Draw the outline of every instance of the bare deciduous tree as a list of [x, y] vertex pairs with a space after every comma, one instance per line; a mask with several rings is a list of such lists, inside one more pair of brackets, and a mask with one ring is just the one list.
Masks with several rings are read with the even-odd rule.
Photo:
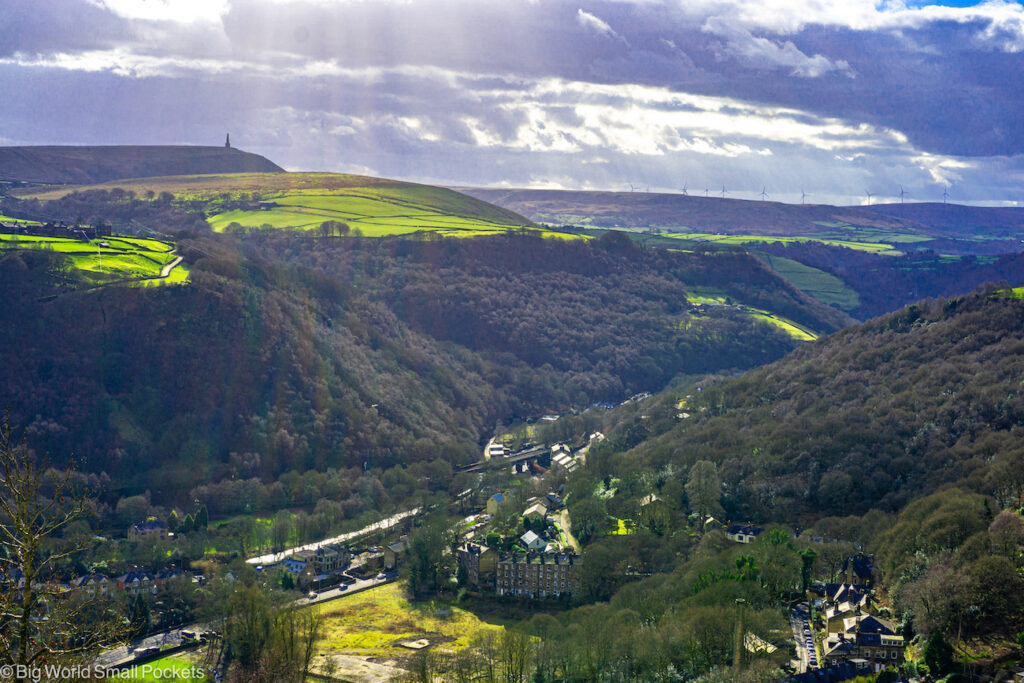
[[57, 664], [89, 661], [104, 646], [114, 644], [126, 634], [126, 624], [112, 602], [99, 595], [89, 595], [61, 589], [55, 572], [61, 562], [82, 549], [81, 540], [61, 539], [62, 531], [74, 522], [90, 515], [92, 511], [90, 492], [77, 486], [73, 460], [62, 473], [48, 468], [34, 457], [24, 441], [16, 439], [6, 414], [0, 426], [0, 543], [4, 551], [0, 559], [0, 663], [33, 667], [44, 663]]

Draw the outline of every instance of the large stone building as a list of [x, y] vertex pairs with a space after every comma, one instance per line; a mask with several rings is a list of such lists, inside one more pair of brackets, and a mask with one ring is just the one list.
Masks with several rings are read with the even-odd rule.
[[580, 556], [555, 553], [512, 553], [498, 561], [496, 571], [496, 589], [498, 594], [537, 599], [555, 597], [566, 594], [579, 594], [581, 586], [580, 568], [582, 564]]
[[466, 571], [466, 582], [468, 586], [482, 590], [494, 591], [495, 587], [495, 576], [498, 559], [498, 555], [496, 551], [488, 547], [471, 543], [467, 543], [457, 550], [457, 559], [459, 563]]

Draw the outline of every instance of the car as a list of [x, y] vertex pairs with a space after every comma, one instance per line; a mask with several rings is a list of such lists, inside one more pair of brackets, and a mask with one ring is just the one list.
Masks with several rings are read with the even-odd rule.
[[808, 627], [804, 629], [804, 635], [806, 636], [810, 636], [811, 634], [811, 632]]
[[313, 591], [311, 591], [307, 596], [308, 601], [309, 600], [313, 600], [317, 598], [318, 596], [317, 592]]
[[376, 580], [385, 580], [387, 577], [385, 573], [380, 573], [376, 576]]
[[337, 590], [342, 591], [347, 590], [348, 586], [348, 585], [344, 583], [340, 583]]

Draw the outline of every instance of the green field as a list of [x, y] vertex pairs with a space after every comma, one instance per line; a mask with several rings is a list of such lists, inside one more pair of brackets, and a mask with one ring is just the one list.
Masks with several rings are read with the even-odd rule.
[[802, 341], [812, 341], [817, 339], [817, 335], [813, 332], [789, 320], [765, 311], [744, 307], [747, 313], [753, 318], [773, 325], [779, 328], [795, 339]]
[[[730, 304], [728, 299], [722, 294], [711, 288], [693, 288], [687, 295], [687, 303], [724, 307], [729, 306], [755, 319], [777, 327], [795, 339], [801, 341], [813, 341], [819, 337], [816, 333], [788, 319], [770, 312], [744, 305]], [[704, 317], [691, 315], [690, 319]]]
[[173, 284], [187, 282], [188, 270], [182, 263], [171, 270], [167, 277], [160, 278], [162, 269], [176, 260], [173, 244], [156, 240], [124, 237], [104, 237], [86, 242], [70, 238], [20, 235], [16, 234], [0, 234], [0, 251], [23, 249], [46, 250], [64, 254], [68, 256], [72, 264], [87, 285], [96, 285], [127, 282], [146, 285]]
[[146, 664], [133, 667], [126, 672], [119, 675], [115, 680], [122, 680], [140, 683], [155, 683], [167, 681], [186, 681], [202, 683], [209, 680], [202, 668], [185, 659], [172, 656], [155, 660]]
[[848, 312], [860, 305], [859, 298], [856, 292], [848, 287], [843, 281], [833, 275], [791, 259], [765, 254], [759, 254], [770, 266], [770, 267], [802, 291], [828, 305], [835, 305]]
[[433, 646], [452, 651], [458, 651], [467, 647], [477, 636], [488, 633], [498, 633], [504, 629], [506, 622], [499, 620], [485, 621], [474, 614], [451, 604], [438, 602], [414, 603], [405, 598], [402, 584], [392, 583], [327, 603], [319, 608], [324, 627], [317, 652], [329, 654], [343, 654], [389, 658], [410, 656], [413, 651], [399, 646], [400, 642], [428, 639]]
[[[161, 193], [170, 193], [178, 203], [201, 202], [213, 230], [274, 228], [304, 231], [316, 228], [326, 221], [339, 221], [349, 226], [350, 233], [373, 237], [428, 232], [446, 236], [469, 236], [491, 234], [524, 228], [537, 230], [547, 236], [579, 239], [578, 235], [543, 230], [518, 214], [446, 188], [353, 175], [321, 173], [242, 173], [127, 180], [95, 185], [22, 192], [17, 196], [45, 200], [57, 199], [73, 191], [120, 188], [133, 193], [136, 198], [152, 198], [157, 202]], [[260, 209], [258, 202], [273, 202], [269, 208]], [[240, 208], [239, 201], [248, 205]]]
[[712, 242], [717, 244], [738, 245], [744, 245], [762, 243], [778, 243], [789, 244], [809, 241], [887, 255], [900, 256], [904, 253], [895, 249], [892, 245], [881, 242], [863, 241], [858, 241], [847, 236], [843, 239], [814, 236], [739, 235], [716, 234], [706, 233], [663, 233], [662, 236], [693, 242]]
[[434, 188], [401, 190], [368, 187], [364, 188], [347, 188], [318, 192], [300, 191], [270, 198], [277, 206], [267, 210], [234, 210], [211, 216], [209, 222], [215, 231], [223, 231], [233, 223], [246, 227], [260, 227], [268, 225], [277, 228], [304, 230], [314, 229], [326, 221], [338, 221], [348, 225], [352, 233], [372, 237], [407, 234], [426, 231], [448, 236], [468, 236], [497, 233], [521, 227], [525, 221], [519, 222], [501, 215], [491, 215], [468, 202], [460, 203], [457, 197], [447, 196], [450, 191]]

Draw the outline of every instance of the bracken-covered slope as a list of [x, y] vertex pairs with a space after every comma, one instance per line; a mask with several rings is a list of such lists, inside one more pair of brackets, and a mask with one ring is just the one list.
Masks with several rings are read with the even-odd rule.
[[[924, 302], [804, 346], [782, 360], [687, 396], [681, 409], [666, 401], [661, 407], [677, 424], [662, 420], [660, 429], [649, 420], [640, 427], [649, 433], [623, 460], [659, 470], [671, 464], [674, 470], [686, 472], [698, 459], [717, 461], [725, 487], [725, 506], [731, 518], [799, 522], [823, 515], [861, 514], [871, 508], [895, 511], [913, 499], [946, 486], [957, 485], [994, 496], [999, 505], [1017, 505], [1024, 490], [1024, 306], [1018, 291], [989, 286], [962, 298]], [[683, 410], [691, 417], [674, 417]]]
[[100, 183], [116, 179], [195, 174], [256, 172], [283, 172], [282, 168], [262, 156], [233, 148], [206, 146], [42, 146], [0, 147], [0, 180], [50, 184], [71, 184]]

